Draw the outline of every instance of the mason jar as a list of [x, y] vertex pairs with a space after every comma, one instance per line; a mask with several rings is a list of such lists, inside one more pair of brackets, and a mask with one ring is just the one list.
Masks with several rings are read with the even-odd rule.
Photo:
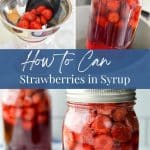
[[46, 90], [40, 89], [21, 89], [13, 90], [15, 89], [11, 89], [9, 90], [3, 90], [1, 99], [2, 101], [3, 121], [4, 125], [4, 139], [8, 150], [36, 150], [34, 149], [43, 150], [51, 150], [51, 110], [50, 105], [51, 107], [51, 102], [50, 98], [47, 93]]
[[136, 97], [135, 99], [135, 90], [68, 90], [67, 94], [68, 100], [67, 105], [68, 103], [68, 109], [65, 116], [63, 127], [63, 150], [138, 150], [139, 140], [139, 127], [138, 120], [134, 109]]
[[140, 0], [91, 0], [91, 9], [89, 25], [87, 38], [86, 45], [87, 49], [125, 49], [130, 47], [135, 36], [135, 34], [138, 24], [141, 11], [141, 5]]

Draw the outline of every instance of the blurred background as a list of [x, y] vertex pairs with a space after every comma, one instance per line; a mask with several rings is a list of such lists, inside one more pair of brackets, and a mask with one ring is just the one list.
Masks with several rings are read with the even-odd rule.
[[[149, 150], [150, 148], [150, 90], [138, 90], [136, 91], [137, 95], [137, 105], [136, 103], [135, 108], [140, 124], [140, 149], [138, 150]], [[51, 150], [61, 150], [61, 134], [63, 121], [64, 115], [67, 109], [66, 102], [67, 98], [66, 97], [66, 91], [64, 90], [49, 90], [49, 94], [51, 95], [52, 101], [52, 123], [53, 141], [53, 149]], [[4, 138], [3, 137], [3, 132], [2, 113], [0, 110], [0, 150], [4, 150], [3, 147]]]

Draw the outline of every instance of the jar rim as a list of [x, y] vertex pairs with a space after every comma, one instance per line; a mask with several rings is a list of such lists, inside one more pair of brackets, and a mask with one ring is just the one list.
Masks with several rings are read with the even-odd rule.
[[127, 90], [121, 89], [123, 90], [104, 89], [80, 89], [78, 90], [74, 89], [70, 89], [72, 90], [67, 90], [67, 101], [70, 102], [87, 103], [117, 103], [126, 102], [135, 101], [136, 99], [135, 94], [136, 96], [135, 90]]

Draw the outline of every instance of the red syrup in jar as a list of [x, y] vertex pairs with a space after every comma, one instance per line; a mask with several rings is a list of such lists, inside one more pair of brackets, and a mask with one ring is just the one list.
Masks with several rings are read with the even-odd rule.
[[89, 101], [87, 103], [71, 101], [71, 98], [69, 103], [68, 101], [68, 107], [69, 107], [65, 117], [63, 129], [63, 150], [138, 150], [139, 140], [139, 127], [138, 120], [135, 113], [133, 108], [136, 102], [132, 101], [125, 102], [119, 103], [88, 103]]
[[88, 34], [86, 44], [86, 48], [89, 49], [125, 49], [131, 46], [132, 43], [134, 38], [136, 29], [138, 25], [140, 13], [141, 13], [141, 6], [139, 0], [92, 0], [91, 9], [91, 15], [89, 25]]
[[[40, 90], [22, 89], [24, 90], [19, 90], [19, 92], [13, 94], [17, 94], [16, 98], [12, 104], [10, 99], [8, 104], [6, 100], [3, 104], [3, 113], [4, 127], [5, 139], [8, 149], [9, 150], [36, 150], [34, 149], [43, 150], [51, 150], [51, 134], [50, 113], [50, 100], [47, 94], [44, 90]], [[9, 91], [7, 94], [9, 95]], [[10, 96], [10, 98], [12, 97], [14, 96]]]

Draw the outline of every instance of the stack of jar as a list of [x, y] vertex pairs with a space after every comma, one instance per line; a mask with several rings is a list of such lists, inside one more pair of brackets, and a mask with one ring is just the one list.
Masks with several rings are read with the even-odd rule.
[[138, 150], [139, 136], [139, 126], [137, 118], [134, 110], [135, 100], [135, 90], [68, 90], [67, 97], [68, 95], [68, 110], [65, 117], [63, 129], [63, 150]]

